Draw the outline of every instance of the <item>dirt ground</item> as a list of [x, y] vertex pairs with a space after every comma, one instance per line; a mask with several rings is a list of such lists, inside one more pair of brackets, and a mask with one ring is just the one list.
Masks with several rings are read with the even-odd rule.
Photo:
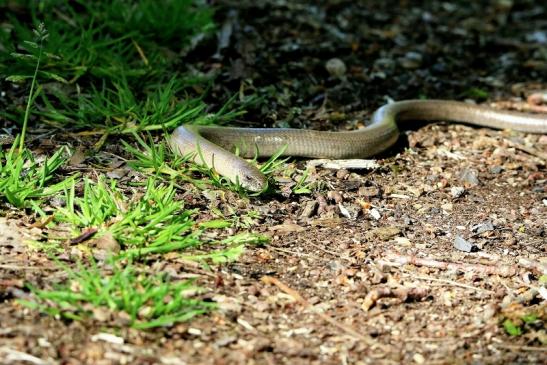
[[[0, 240], [0, 355], [7, 363], [120, 364], [536, 364], [547, 363], [545, 293], [538, 293], [538, 279], [547, 267], [547, 180], [546, 171], [547, 136], [440, 123], [425, 125], [411, 124], [396, 147], [377, 159], [378, 167], [358, 170], [313, 168], [308, 179], [316, 187], [311, 194], [290, 193], [294, 180], [278, 175], [282, 194], [244, 200], [233, 193], [211, 190], [206, 195], [188, 184], [180, 196], [207, 219], [211, 206], [234, 216], [259, 211], [250, 229], [271, 236], [269, 245], [249, 248], [242, 260], [207, 271], [170, 255], [151, 262], [152, 270], [197, 274], [200, 283], [209, 289], [207, 296], [219, 303], [220, 311], [174, 327], [151, 331], [113, 330], [95, 322], [63, 322], [25, 309], [13, 301], [26, 280], [38, 284], [62, 276], [45, 254], [31, 252], [15, 240]], [[547, 89], [547, 9], [538, 1], [446, 2], [380, 1], [326, 1], [322, 2], [280, 1], [218, 1], [219, 37], [198, 46], [188, 57], [197, 71], [221, 74], [208, 101], [215, 103], [237, 91], [262, 97], [240, 124], [336, 130], [360, 127], [373, 111], [387, 101], [422, 97], [461, 100], [470, 99], [497, 107], [524, 110], [541, 109], [525, 100], [532, 93]], [[519, 336], [508, 336], [501, 323], [533, 312], [539, 318]], [[327, 70], [326, 63], [335, 57], [341, 60], [346, 70]], [[284, 171], [304, 170], [308, 161], [293, 161]]]

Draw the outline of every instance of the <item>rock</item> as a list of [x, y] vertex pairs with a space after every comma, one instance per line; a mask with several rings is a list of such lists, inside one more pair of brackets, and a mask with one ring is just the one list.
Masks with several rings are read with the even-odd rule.
[[363, 186], [360, 186], [358, 190], [358, 194], [359, 196], [368, 197], [375, 197], [380, 195], [380, 192], [378, 188], [374, 186], [367, 187]]
[[417, 52], [407, 52], [404, 57], [398, 60], [401, 66], [407, 69], [414, 69], [418, 68], [422, 65], [423, 59], [423, 55]]
[[333, 77], [337, 78], [341, 78], [346, 75], [347, 69], [347, 68], [344, 62], [338, 58], [332, 58], [326, 62], [325, 67], [328, 73]]
[[463, 185], [471, 187], [479, 185], [480, 182], [478, 178], [478, 171], [474, 169], [467, 168], [463, 168], [458, 175], [458, 179], [465, 184]]
[[450, 189], [451, 196], [455, 199], [460, 197], [464, 194], [465, 190], [463, 187], [455, 186]]
[[475, 246], [474, 245], [463, 238], [461, 236], [457, 235], [455, 238], [453, 247], [460, 251], [467, 252], [472, 252], [477, 250]]
[[319, 203], [315, 200], [311, 200], [313, 201], [307, 201], [305, 204], [300, 216], [304, 218], [309, 218], [315, 214], [317, 210], [318, 204]]
[[480, 234], [489, 231], [493, 231], [494, 229], [494, 225], [489, 221], [475, 225], [470, 229], [477, 234]]
[[503, 167], [501, 166], [494, 166], [490, 168], [490, 172], [493, 174], [498, 174], [502, 172], [503, 171]]
[[373, 238], [377, 238], [383, 241], [387, 241], [397, 236], [401, 233], [401, 230], [397, 227], [393, 226], [390, 226], [386, 227], [380, 227], [375, 229], [371, 231], [366, 234], [367, 238], [371, 239]]
[[121, 249], [120, 245], [114, 237], [111, 232], [108, 232], [103, 235], [95, 240], [94, 243], [96, 248], [100, 250], [104, 250], [108, 252], [109, 253], [118, 253]]
[[334, 260], [327, 262], [327, 267], [332, 271], [337, 272], [342, 270], [346, 267], [339, 262], [341, 261]]

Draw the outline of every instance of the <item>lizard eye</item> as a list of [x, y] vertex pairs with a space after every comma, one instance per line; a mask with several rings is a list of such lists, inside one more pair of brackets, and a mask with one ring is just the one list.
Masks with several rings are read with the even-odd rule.
[[252, 175], [243, 175], [240, 182], [242, 187], [252, 192], [259, 192], [263, 190], [265, 188], [266, 184], [266, 180]]

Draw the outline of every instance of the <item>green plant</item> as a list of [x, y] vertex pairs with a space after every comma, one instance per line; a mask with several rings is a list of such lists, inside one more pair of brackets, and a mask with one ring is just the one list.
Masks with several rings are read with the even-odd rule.
[[203, 263], [210, 262], [213, 264], [218, 264], [235, 261], [244, 253], [245, 247], [246, 245], [253, 244], [258, 245], [267, 243], [269, 240], [266, 236], [250, 233], [243, 233], [226, 238], [219, 243], [228, 247], [223, 250], [219, 250], [202, 254], [181, 255], [182, 259], [198, 261]]
[[[44, 43], [47, 39], [49, 35], [45, 27], [44, 23], [40, 23], [37, 28], [33, 30], [35, 37], [35, 42], [25, 41], [25, 44], [30, 47], [38, 50], [38, 57], [31, 54], [12, 53], [12, 56], [22, 59], [27, 58], [34, 60], [36, 64], [32, 78], [31, 84], [23, 121], [23, 125], [21, 133], [21, 137], [19, 140], [19, 153], [23, 152], [25, 138], [31, 106], [34, 99], [34, 90], [36, 85], [37, 77], [41, 62]], [[19, 78], [12, 76], [7, 78], [8, 81], [14, 81]]]
[[87, 178], [84, 182], [83, 194], [80, 198], [75, 195], [75, 184], [65, 191], [66, 206], [58, 208], [55, 215], [56, 221], [70, 223], [73, 227], [81, 229], [91, 227], [97, 228], [99, 236], [109, 231], [125, 250], [125, 254], [130, 256], [154, 253], [163, 253], [195, 246], [200, 243], [199, 239], [200, 231], [192, 229], [194, 223], [190, 217], [195, 211], [184, 209], [183, 202], [173, 199], [176, 191], [172, 185], [167, 185], [158, 184], [152, 177], [147, 181], [144, 195], [135, 194], [131, 199], [126, 198], [116, 186], [115, 181], [106, 182], [104, 178], [99, 178], [96, 184]]
[[52, 290], [43, 290], [30, 286], [31, 290], [36, 297], [36, 301], [21, 301], [24, 305], [51, 315], [77, 320], [81, 320], [91, 316], [96, 309], [104, 308], [112, 312], [112, 316], [120, 316], [125, 313], [132, 327], [142, 329], [171, 325], [175, 323], [188, 320], [197, 315], [205, 313], [215, 307], [214, 303], [208, 303], [201, 300], [190, 298], [201, 291], [192, 280], [174, 281], [164, 274], [151, 274], [137, 270], [131, 263], [123, 265], [119, 262], [110, 262], [111, 271], [101, 270], [93, 261], [90, 267], [85, 267], [79, 262], [76, 271], [61, 263], [57, 264], [68, 274], [69, 282], [59, 284]]
[[43, 198], [62, 191], [68, 186], [74, 183], [75, 176], [67, 178], [51, 185], [54, 176], [54, 172], [58, 169], [66, 162], [68, 154], [67, 148], [61, 148], [50, 157], [40, 162], [36, 161], [34, 156], [27, 149], [20, 150], [15, 146], [20, 145], [21, 136], [17, 137], [8, 151], [0, 150], [0, 197], [16, 207], [23, 208], [31, 206], [38, 212], [38, 202]]
[[310, 194], [312, 191], [312, 183], [307, 182], [307, 179], [309, 175], [309, 170], [305, 170], [301, 177], [299, 179], [296, 184], [292, 189], [293, 193], [298, 194]]
[[531, 331], [535, 327], [544, 328], [544, 323], [536, 314], [532, 313], [528, 313], [512, 318], [506, 318], [502, 324], [507, 334], [511, 336], [520, 336], [527, 332]]

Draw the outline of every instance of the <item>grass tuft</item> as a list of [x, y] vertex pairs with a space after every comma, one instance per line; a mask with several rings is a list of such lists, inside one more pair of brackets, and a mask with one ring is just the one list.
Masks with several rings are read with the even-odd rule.
[[[13, 102], [0, 110], [0, 119], [21, 128], [22, 132], [8, 151], [0, 150], [0, 201], [21, 208], [31, 208], [36, 215], [46, 216], [42, 247], [64, 248], [69, 244], [79, 244], [80, 252], [90, 253], [88, 245], [109, 239], [113, 253], [107, 260], [110, 270], [99, 269], [96, 264], [60, 265], [69, 275], [69, 281], [49, 291], [31, 287], [37, 301], [24, 304], [49, 314], [78, 320], [89, 316], [102, 317], [102, 310], [126, 320], [133, 327], [142, 329], [173, 324], [213, 309], [214, 305], [190, 297], [199, 290], [192, 281], [174, 281], [164, 275], [157, 275], [136, 269], [143, 256], [195, 248], [187, 257], [208, 265], [236, 260], [244, 251], [245, 245], [266, 242], [262, 236], [246, 232], [220, 241], [217, 233], [208, 230], [247, 228], [253, 224], [252, 216], [195, 223], [195, 209], [187, 209], [177, 197], [180, 181], [191, 182], [202, 188], [212, 185], [244, 193], [241, 187], [227, 182], [210, 169], [190, 163], [190, 156], [176, 157], [164, 142], [154, 143], [155, 136], [168, 133], [177, 126], [185, 123], [206, 124], [222, 124], [238, 118], [255, 99], [235, 95], [223, 104], [211, 106], [203, 102], [215, 75], [190, 72], [180, 59], [214, 28], [211, 8], [196, 0], [137, 1], [115, 0], [108, 2], [76, 0], [21, 1], [17, 17], [8, 11], [0, 28], [0, 77], [15, 84], [7, 93]], [[67, 161], [69, 151], [65, 146], [46, 159], [37, 158], [26, 146], [25, 136], [34, 121], [68, 139], [75, 138], [85, 151], [86, 142], [95, 143], [88, 151], [98, 153], [113, 136], [123, 136], [125, 152], [134, 158], [129, 164], [144, 183], [128, 186], [107, 178], [97, 169], [92, 169], [92, 179], [77, 174], [62, 180], [56, 176]], [[28, 90], [26, 105], [19, 105], [18, 90]], [[222, 247], [218, 250], [195, 251], [205, 243]], [[68, 230], [74, 239], [54, 236]], [[0, 1], [0, 13], [10, 6]], [[265, 170], [270, 171], [276, 163], [269, 163]], [[110, 154], [119, 152], [109, 148]]]
[[171, 280], [166, 274], [152, 274], [140, 272], [130, 263], [123, 265], [118, 262], [112, 262], [111, 272], [101, 271], [93, 261], [89, 268], [79, 263], [76, 271], [66, 265], [58, 263], [63, 270], [68, 274], [68, 282], [58, 285], [52, 290], [42, 290], [29, 286], [37, 301], [19, 301], [24, 305], [51, 315], [76, 320], [81, 320], [97, 314], [101, 308], [110, 312], [110, 318], [106, 319], [104, 313], [100, 316], [114, 324], [127, 321], [132, 328], [143, 329], [172, 325], [178, 322], [182, 322], [209, 311], [215, 307], [213, 303], [191, 298], [202, 290], [192, 280], [176, 281]]
[[26, 149], [20, 150], [15, 146], [20, 145], [21, 135], [14, 140], [11, 148], [7, 151], [0, 150], [0, 198], [6, 201], [17, 208], [24, 208], [33, 207], [35, 211], [39, 211], [38, 206], [41, 199], [55, 194], [62, 191], [68, 186], [73, 183], [76, 176], [70, 177], [57, 183], [51, 184], [54, 177], [54, 172], [62, 166], [67, 160], [69, 152], [67, 148], [61, 148], [50, 157], [41, 162], [36, 161], [34, 156]]
[[184, 209], [183, 203], [175, 198], [176, 189], [171, 185], [165, 185], [157, 182], [152, 177], [147, 181], [144, 196], [137, 193], [130, 198], [125, 197], [121, 190], [117, 188], [114, 180], [108, 182], [102, 177], [95, 183], [87, 178], [84, 182], [83, 196], [77, 197], [75, 193], [76, 189], [75, 184], [65, 191], [65, 207], [58, 208], [55, 217], [56, 222], [70, 223], [74, 227], [75, 232], [92, 227], [97, 229], [99, 236], [109, 232], [125, 251], [126, 255], [133, 256], [167, 252], [196, 246], [201, 243], [199, 239], [200, 231], [192, 230], [194, 223], [190, 216], [196, 211]]

